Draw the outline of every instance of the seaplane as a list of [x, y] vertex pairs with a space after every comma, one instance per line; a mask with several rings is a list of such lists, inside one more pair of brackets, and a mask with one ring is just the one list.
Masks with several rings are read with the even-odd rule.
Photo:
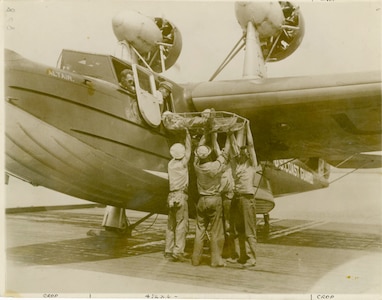
[[[56, 66], [49, 66], [34, 62], [9, 49], [5, 49], [5, 171], [7, 176], [14, 176], [29, 183], [106, 206], [102, 227], [128, 235], [143, 219], [131, 225], [126, 215], [126, 209], [148, 212], [144, 219], [156, 213], [166, 214], [168, 188], [167, 165], [170, 159], [169, 147], [181, 138], [163, 124], [163, 113], [167, 112], [177, 115], [198, 114], [208, 109], [233, 115], [249, 121], [257, 163], [256, 197], [257, 213], [264, 216], [265, 228], [269, 226], [269, 215], [275, 204], [274, 198], [329, 187], [330, 167], [353, 169], [381, 167], [381, 157], [370, 152], [381, 151], [381, 73], [376, 72], [273, 78], [268, 78], [265, 65], [269, 63], [276, 63], [292, 55], [302, 42], [305, 32], [303, 15], [299, 7], [288, 1], [272, 2], [237, 2], [234, 6], [236, 18], [243, 33], [209, 81], [180, 84], [162, 74], [175, 65], [182, 49], [182, 34], [175, 24], [163, 17], [150, 17], [134, 11], [121, 11], [111, 20], [118, 46], [115, 54], [99, 54], [63, 49]], [[244, 52], [243, 72], [240, 78], [233, 80], [216, 80], [217, 76], [239, 52]], [[191, 175], [190, 186], [190, 215], [194, 215], [198, 195]], [[134, 90], [127, 89], [121, 82], [125, 69], [132, 74]], [[165, 98], [158, 91], [163, 83], [171, 87], [171, 94]]]

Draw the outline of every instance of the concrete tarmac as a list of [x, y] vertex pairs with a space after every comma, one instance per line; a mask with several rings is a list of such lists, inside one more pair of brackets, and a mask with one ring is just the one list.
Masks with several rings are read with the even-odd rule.
[[[99, 232], [105, 208], [95, 207], [91, 208], [10, 213], [6, 214], [6, 249], [5, 296], [49, 298], [63, 297], [142, 298], [209, 298], [230, 299], [234, 298], [271, 299], [321, 299], [322, 295], [333, 295], [337, 299], [348, 299], [354, 296], [358, 299], [380, 299], [382, 294], [382, 240], [381, 227], [377, 224], [357, 224], [321, 220], [271, 218], [271, 229], [268, 236], [263, 234], [261, 220], [259, 224], [258, 260], [256, 267], [244, 269], [239, 264], [229, 264], [224, 268], [210, 268], [209, 263], [209, 248], [206, 244], [202, 265], [194, 268], [189, 262], [173, 262], [163, 259], [164, 239], [167, 216], [154, 215], [138, 226], [130, 238], [121, 238], [107, 232], [95, 237], [90, 233]], [[192, 219], [185, 252], [191, 254], [193, 245], [194, 223]], [[127, 210], [130, 222], [134, 223], [146, 214]]]

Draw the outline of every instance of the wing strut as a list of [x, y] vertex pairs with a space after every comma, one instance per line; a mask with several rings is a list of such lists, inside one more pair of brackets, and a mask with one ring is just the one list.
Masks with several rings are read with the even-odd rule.
[[[223, 61], [222, 63], [211, 77], [209, 80], [210, 81], [214, 80], [216, 77], [228, 64], [237, 54], [245, 45], [244, 39], [244, 35], [243, 35], [236, 44], [231, 51]], [[240, 42], [242, 42], [241, 46], [240, 43]]]
[[[252, 22], [248, 22], [246, 30], [243, 35], [236, 44], [209, 80], [212, 81], [228, 64], [237, 54], [238, 52], [246, 46], [245, 56], [244, 60], [243, 77], [246, 78], [265, 78], [266, 76], [265, 60], [261, 50], [261, 44], [259, 39], [259, 35], [254, 26]], [[279, 38], [279, 36], [274, 44], [275, 46]], [[274, 48], [273, 46], [272, 50], [272, 52]]]
[[152, 212], [149, 213], [137, 221], [133, 225], [129, 222], [126, 216], [125, 208], [111, 206], [107, 205], [106, 208], [102, 224], [103, 228], [104, 226], [105, 231], [99, 231], [89, 230], [87, 235], [92, 236], [98, 236], [102, 235], [106, 231], [107, 232], [112, 232], [120, 236], [124, 236], [131, 237], [132, 235], [132, 231], [140, 224], [156, 213]]
[[[149, 213], [145, 216], [133, 224], [131, 224], [127, 227], [127, 231], [126, 233], [128, 237], [130, 237], [132, 236], [132, 232], [136, 227], [147, 219], [151, 217], [151, 216], [155, 214], [156, 213], [151, 212]], [[155, 223], [155, 220], [154, 221]]]
[[[353, 157], [357, 155], [357, 153], [354, 154], [345, 159], [341, 162], [334, 166], [336, 168], [337, 168], [344, 164], [348, 161], [352, 159]], [[366, 163], [362, 165], [362, 166], [355, 169], [356, 170], [360, 169], [361, 168], [369, 162], [366, 162]], [[326, 172], [322, 175], [324, 176], [328, 175], [330, 171], [330, 168], [329, 171]], [[338, 180], [342, 178], [343, 177], [341, 177], [337, 179], [331, 182], [331, 183]], [[345, 174], [346, 177], [349, 174]]]
[[147, 68], [152, 72], [154, 72], [147, 62], [146, 61], [135, 48], [131, 46], [131, 47], [135, 53], [140, 59]]
[[339, 167], [351, 159], [356, 155], [358, 154], [356, 153], [350, 156], [346, 159], [341, 162], [335, 166], [333, 167], [338, 168]]
[[329, 182], [329, 186], [330, 185], [335, 182], [353, 173], [358, 170], [363, 168], [363, 167], [369, 163], [371, 162], [367, 161], [359, 167], [343, 175], [338, 178], [334, 179], [333, 181]]

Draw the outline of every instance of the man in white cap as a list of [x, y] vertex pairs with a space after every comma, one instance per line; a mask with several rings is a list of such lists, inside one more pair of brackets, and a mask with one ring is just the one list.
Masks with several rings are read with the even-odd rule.
[[162, 94], [164, 99], [165, 99], [171, 94], [172, 90], [173, 87], [171, 83], [167, 81], [162, 81], [159, 85], [159, 89], [158, 89]]
[[[230, 145], [228, 138], [224, 149], [214, 162], [211, 157], [211, 148], [205, 145], [205, 136], [203, 136], [195, 153], [195, 157], [194, 166], [197, 178], [197, 184], [200, 197], [197, 206], [197, 214], [195, 236], [193, 253], [192, 258], [192, 265], [200, 265], [203, 250], [204, 242], [207, 236], [206, 231], [210, 224], [211, 267], [224, 267], [225, 263], [222, 257], [222, 253], [224, 244], [224, 233], [222, 217], [223, 208], [222, 205], [222, 200], [220, 192], [221, 177], [226, 165], [228, 161], [228, 156]], [[213, 136], [213, 143], [216, 150], [216, 132]]]
[[191, 154], [191, 137], [187, 128], [186, 131], [185, 147], [182, 143], [177, 143], [171, 146], [170, 151], [172, 159], [168, 164], [169, 187], [170, 191], [168, 197], [168, 205], [169, 209], [168, 218], [168, 222], [166, 232], [165, 258], [171, 259], [175, 261], [185, 261], [184, 255], [184, 251], [186, 240], [186, 236], [188, 229], [188, 185], [189, 181], [188, 164]]

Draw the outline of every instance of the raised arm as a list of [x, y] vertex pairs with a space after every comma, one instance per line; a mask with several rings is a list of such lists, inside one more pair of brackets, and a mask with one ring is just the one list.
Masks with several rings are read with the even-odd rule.
[[185, 155], [183, 159], [183, 163], [186, 164], [188, 164], [189, 161], [191, 156], [191, 136], [189, 132], [188, 128], [186, 128], [186, 132], [185, 147]]
[[228, 161], [230, 149], [231, 149], [231, 145], [230, 136], [234, 135], [230, 132], [228, 132], [227, 135], [224, 149], [223, 150], [224, 153], [222, 154], [224, 155], [226, 160]]
[[213, 147], [217, 157], [221, 155], [221, 152], [220, 147], [217, 141], [217, 133], [215, 132], [211, 134], [212, 144]]
[[198, 144], [198, 146], [205, 145], [207, 140], [207, 139], [206, 135], [203, 135]]
[[236, 157], [239, 153], [239, 147], [236, 139], [234, 134], [232, 132], [228, 137], [229, 141], [230, 140], [232, 155], [233, 153], [233, 157]]
[[228, 136], [227, 136], [224, 149], [221, 152], [219, 148], [220, 154], [217, 159], [217, 160], [212, 163], [212, 166], [209, 172], [210, 174], [214, 175], [224, 172], [229, 161], [230, 141]]
[[250, 155], [252, 166], [256, 167], [258, 165], [257, 160], [256, 152], [255, 151], [253, 139], [251, 131], [249, 122], [247, 122], [247, 126], [246, 130], [247, 134], [247, 148]]

